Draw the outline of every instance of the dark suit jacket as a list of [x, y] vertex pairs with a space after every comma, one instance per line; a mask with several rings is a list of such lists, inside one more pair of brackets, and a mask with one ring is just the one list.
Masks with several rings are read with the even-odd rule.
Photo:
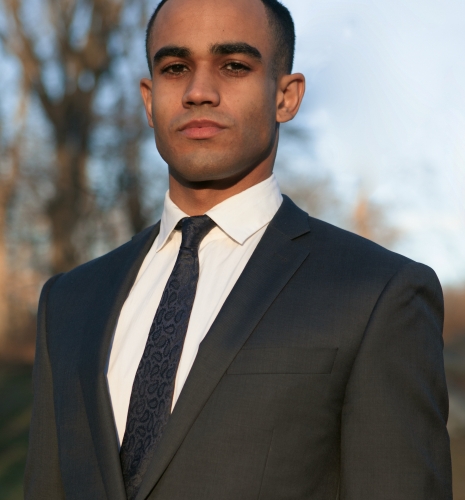
[[[446, 426], [448, 403], [442, 356], [443, 305], [440, 284], [432, 270], [359, 237], [308, 216], [286, 197], [204, 340], [136, 500], [322, 500], [340, 498], [346, 500], [444, 500], [452, 498], [449, 442]], [[34, 400], [25, 486], [27, 500], [125, 500], [110, 398], [104, 371], [117, 318], [145, 256], [159, 231], [157, 224], [110, 253], [48, 281], [41, 295], [34, 381]]]

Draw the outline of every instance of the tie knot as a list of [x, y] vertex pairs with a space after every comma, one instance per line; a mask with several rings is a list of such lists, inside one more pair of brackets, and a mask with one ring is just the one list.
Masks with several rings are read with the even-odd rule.
[[182, 228], [182, 237], [181, 248], [188, 248], [198, 250], [200, 244], [203, 239], [216, 224], [210, 217], [206, 215], [196, 216], [182, 218], [179, 224]]

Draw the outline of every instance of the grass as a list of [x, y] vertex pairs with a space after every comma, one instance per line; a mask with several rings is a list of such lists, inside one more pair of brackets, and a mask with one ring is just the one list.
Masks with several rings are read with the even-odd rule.
[[22, 483], [27, 450], [28, 436], [28, 430], [30, 418], [32, 393], [31, 380], [32, 369], [28, 366], [12, 366], [0, 365], [0, 372], [0, 500], [23, 500], [23, 494]]

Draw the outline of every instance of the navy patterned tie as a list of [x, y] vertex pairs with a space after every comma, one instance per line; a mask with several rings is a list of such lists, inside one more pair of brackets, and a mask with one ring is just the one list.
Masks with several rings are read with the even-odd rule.
[[198, 248], [202, 240], [215, 224], [207, 215], [183, 218], [178, 225], [182, 224], [182, 242], [176, 262], [166, 285], [159, 305], [150, 329], [146, 345], [136, 373], [132, 389], [125, 432], [120, 452], [122, 469], [128, 500], [133, 500], [136, 496], [151, 457], [157, 444], [160, 440], [170, 415], [176, 375], [197, 287], [199, 272]]

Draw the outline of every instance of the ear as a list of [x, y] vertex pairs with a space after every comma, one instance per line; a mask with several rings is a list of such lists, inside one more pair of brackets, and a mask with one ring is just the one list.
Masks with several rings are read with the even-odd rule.
[[276, 121], [279, 123], [284, 123], [293, 119], [297, 113], [300, 107], [305, 91], [305, 78], [303, 74], [299, 73], [282, 76], [278, 82], [277, 95], [277, 106]]
[[153, 128], [154, 127], [153, 123], [152, 114], [152, 80], [147, 78], [143, 78], [140, 82], [140, 91], [144, 105], [149, 126]]

